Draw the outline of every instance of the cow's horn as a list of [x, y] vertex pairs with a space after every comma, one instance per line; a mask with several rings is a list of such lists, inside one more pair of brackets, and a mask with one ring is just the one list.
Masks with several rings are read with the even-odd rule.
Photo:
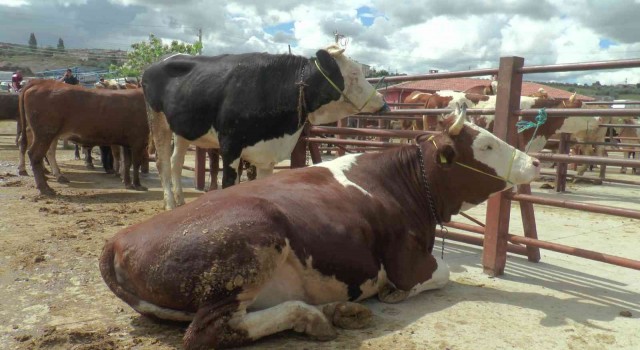
[[456, 109], [455, 113], [457, 117], [455, 121], [451, 126], [448, 131], [449, 135], [455, 136], [459, 134], [463, 127], [466, 119], [466, 104], [463, 103], [461, 107], [457, 102], [456, 104]]
[[342, 54], [345, 50], [345, 48], [341, 48], [337, 45], [333, 44], [327, 48], [327, 50], [331, 56], [337, 56]]

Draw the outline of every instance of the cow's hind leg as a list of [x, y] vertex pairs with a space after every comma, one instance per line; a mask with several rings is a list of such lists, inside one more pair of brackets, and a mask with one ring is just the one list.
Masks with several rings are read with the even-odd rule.
[[189, 145], [189, 140], [186, 139], [178, 135], [175, 135], [174, 144], [174, 148], [173, 153], [171, 159], [171, 175], [173, 187], [173, 192], [175, 196], [176, 205], [180, 206], [185, 203], [184, 198], [181, 179], [182, 168], [184, 164], [185, 155]]
[[122, 151], [122, 155], [124, 159], [123, 172], [123, 180], [126, 189], [135, 189], [135, 188], [131, 181], [130, 171], [131, 165], [131, 158], [132, 160], [131, 151], [131, 147], [125, 146], [123, 146]]
[[55, 195], [55, 191], [47, 184], [44, 172], [43, 160], [52, 142], [54, 141], [55, 137], [53, 136], [35, 137], [27, 153], [29, 157], [37, 188], [42, 195]]
[[184, 336], [184, 349], [195, 349], [224, 348], [241, 346], [266, 336], [288, 330], [305, 333], [317, 340], [330, 340], [335, 338], [337, 334], [327, 317], [317, 308], [300, 301], [287, 301], [271, 308], [247, 313], [240, 309], [237, 302], [221, 306], [207, 306], [199, 309]]
[[155, 147], [156, 159], [156, 166], [158, 169], [163, 189], [164, 203], [167, 210], [172, 209], [176, 207], [175, 199], [172, 193], [171, 166], [171, 145], [172, 133], [165, 117], [163, 113], [154, 111], [151, 107], [147, 105], [147, 114], [153, 137]]
[[56, 152], [58, 140], [56, 138], [51, 144], [47, 153], [47, 157], [52, 170], [52, 174], [55, 179], [60, 183], [69, 183], [69, 181], [66, 177], [62, 175], [59, 167], [57, 163]]
[[140, 173], [143, 157], [144, 145], [140, 146], [131, 148], [131, 154], [133, 169], [133, 189], [140, 191], [145, 191], [148, 189], [140, 184]]

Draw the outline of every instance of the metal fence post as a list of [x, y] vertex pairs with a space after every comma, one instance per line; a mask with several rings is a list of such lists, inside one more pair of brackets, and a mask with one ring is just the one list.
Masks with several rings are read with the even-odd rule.
[[[513, 111], [519, 109], [522, 80], [522, 73], [517, 71], [524, 66], [524, 57], [501, 57], [498, 75], [498, 86], [494, 124], [494, 134], [501, 139], [517, 147], [516, 119], [513, 115]], [[502, 275], [506, 264], [507, 244], [507, 237], [509, 225], [511, 202], [504, 191], [490, 197], [487, 205], [486, 224], [483, 248], [483, 272], [492, 276]]]

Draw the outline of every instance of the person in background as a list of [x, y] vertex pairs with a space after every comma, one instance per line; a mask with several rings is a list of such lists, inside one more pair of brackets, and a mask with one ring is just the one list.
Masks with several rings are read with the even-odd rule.
[[21, 70], [18, 70], [12, 75], [12, 79], [9, 91], [18, 93], [21, 90], [23, 78]]
[[67, 69], [65, 73], [61, 79], [59, 80], [67, 84], [74, 85], [75, 85], [79, 84], [79, 80], [74, 76], [71, 69]]

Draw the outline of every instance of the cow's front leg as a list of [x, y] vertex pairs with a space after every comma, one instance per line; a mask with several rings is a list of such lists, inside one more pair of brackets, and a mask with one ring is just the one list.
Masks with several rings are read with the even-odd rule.
[[221, 149], [223, 164], [222, 171], [223, 169], [222, 186], [223, 189], [231, 186], [239, 182], [239, 175], [237, 170], [241, 160], [239, 151], [226, 151]]
[[261, 179], [269, 176], [273, 174], [274, 168], [275, 163], [270, 163], [266, 165], [256, 165], [256, 177], [257, 179]]
[[68, 179], [62, 175], [56, 159], [56, 152], [58, 140], [56, 138], [51, 144], [47, 153], [47, 157], [49, 160], [50, 165], [52, 170], [52, 174], [55, 179], [60, 183], [69, 183]]
[[85, 165], [87, 169], [93, 169], [95, 168], [93, 164], [92, 152], [93, 146], [82, 146], [82, 153], [84, 153], [85, 157]]
[[[422, 292], [429, 290], [439, 289], [445, 286], [449, 280], [450, 272], [447, 264], [441, 259], [429, 254], [423, 258], [417, 259], [422, 261], [415, 261], [416, 265], [415, 269], [406, 268], [402, 271], [387, 271], [390, 283], [383, 285], [378, 292], [378, 297], [380, 301], [387, 303], [397, 303], [414, 296]], [[407, 286], [409, 281], [412, 281], [410, 288], [399, 288], [393, 283], [394, 275], [399, 272], [402, 276], [397, 278], [398, 283]]]

